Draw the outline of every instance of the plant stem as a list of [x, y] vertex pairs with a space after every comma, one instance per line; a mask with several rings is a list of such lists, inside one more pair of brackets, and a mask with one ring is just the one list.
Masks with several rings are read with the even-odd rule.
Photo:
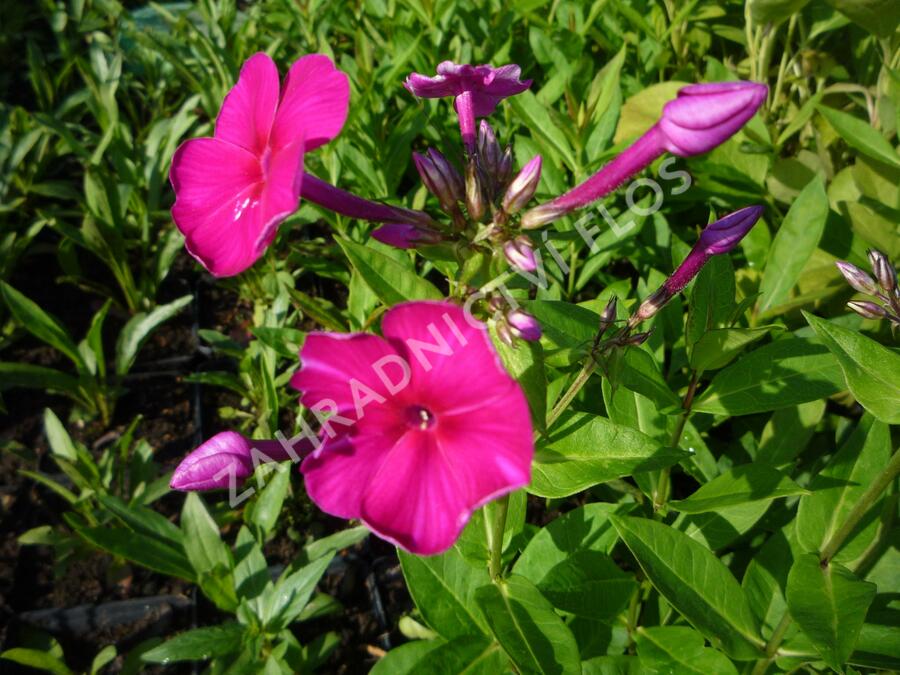
[[787, 630], [792, 622], [790, 615], [786, 612], [767, 643], [765, 647], [766, 658], [759, 659], [755, 665], [751, 675], [763, 675], [774, 658]]
[[594, 356], [590, 355], [579, 374], [570, 386], [563, 394], [553, 407], [547, 417], [546, 426], [548, 430], [564, 411], [587, 382], [593, 372], [596, 368], [598, 364]]
[[820, 561], [823, 566], [827, 565], [867, 512], [888, 486], [900, 473], [900, 450], [896, 450], [884, 471], [879, 474], [857, 501], [842, 525], [830, 538], [823, 547], [820, 553]]
[[489, 565], [489, 573], [492, 580], [496, 581], [500, 579], [502, 572], [502, 559], [503, 543], [509, 504], [509, 493], [493, 502], [493, 509], [485, 509], [485, 516], [490, 518], [487, 531], [489, 552], [490, 552]]
[[[678, 447], [687, 422], [690, 416], [693, 401], [699, 382], [699, 373], [693, 369], [688, 388], [683, 399], [682, 405], [683, 409], [671, 438], [670, 446]], [[653, 505], [654, 511], [659, 511], [665, 504], [668, 498], [670, 483], [670, 466], [661, 470], [653, 498]]]

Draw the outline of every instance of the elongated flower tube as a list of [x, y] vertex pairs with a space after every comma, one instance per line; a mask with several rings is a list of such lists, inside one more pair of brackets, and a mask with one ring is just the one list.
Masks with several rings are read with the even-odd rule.
[[677, 98], [667, 103], [658, 122], [618, 156], [584, 182], [560, 196], [525, 213], [522, 220], [522, 228], [536, 228], [553, 221], [575, 209], [583, 207], [609, 194], [625, 181], [651, 164], [655, 159], [668, 152], [680, 157], [688, 157], [710, 151], [731, 137], [749, 120], [764, 101], [767, 94], [767, 85], [752, 82], [738, 81], [689, 85], [679, 90]]
[[275, 440], [252, 440], [232, 431], [224, 431], [210, 438], [184, 458], [173, 473], [170, 483], [172, 489], [183, 491], [199, 491], [228, 488], [241, 483], [260, 463], [285, 461], [291, 459], [298, 461], [313, 450], [313, 443], [305, 439], [292, 445]]
[[669, 300], [684, 289], [712, 256], [729, 252], [735, 247], [758, 221], [765, 208], [761, 206], [750, 206], [731, 213], [705, 227], [699, 239], [682, 263], [658, 290], [645, 299], [633, 316], [629, 320], [629, 326], [633, 327], [639, 323], [654, 316]]
[[413, 72], [404, 83], [405, 88], [417, 97], [428, 98], [454, 97], [454, 106], [457, 112], [463, 144], [468, 154], [474, 154], [476, 147], [476, 137], [475, 118], [491, 115], [501, 99], [526, 91], [532, 80], [521, 81], [521, 68], [513, 63], [497, 68], [487, 65], [456, 64], [450, 61], [444, 61], [437, 66], [437, 74], [433, 78]]
[[394, 306], [384, 314], [381, 337], [365, 334], [309, 333], [301, 352], [301, 367], [291, 382], [301, 393], [301, 403], [323, 419], [323, 445], [301, 463], [308, 495], [322, 510], [337, 517], [361, 519], [374, 533], [418, 555], [438, 554], [453, 545], [475, 508], [527, 484], [534, 452], [533, 431], [528, 406], [520, 385], [506, 373], [484, 325], [450, 302], [411, 302]]
[[378, 228], [370, 234], [375, 239], [383, 243], [397, 248], [406, 249], [416, 248], [423, 245], [438, 244], [442, 239], [442, 235], [438, 232], [427, 227], [404, 223], [389, 223]]
[[169, 176], [177, 198], [172, 208], [173, 221], [185, 237], [186, 249], [216, 277], [233, 276], [250, 267], [273, 241], [278, 225], [298, 208], [304, 153], [332, 140], [340, 131], [348, 114], [349, 86], [346, 75], [335, 68], [329, 57], [318, 54], [307, 55], [293, 63], [281, 87], [276, 65], [268, 55], [258, 52], [244, 63], [238, 81], [222, 102], [213, 137], [189, 139], [174, 153]]
[[334, 212], [353, 218], [378, 222], [400, 222], [427, 225], [433, 221], [429, 215], [423, 212], [389, 205], [368, 200], [338, 188], [308, 173], [303, 176], [301, 187], [301, 196], [307, 200]]

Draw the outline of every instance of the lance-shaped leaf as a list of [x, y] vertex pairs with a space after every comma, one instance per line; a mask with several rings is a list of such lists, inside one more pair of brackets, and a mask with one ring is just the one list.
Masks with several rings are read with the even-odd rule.
[[759, 628], [743, 590], [726, 566], [708, 549], [681, 532], [658, 522], [639, 518], [611, 516], [612, 523], [652, 583], [668, 602], [709, 639], [733, 658], [747, 660], [761, 656], [762, 641], [759, 635]]
[[514, 574], [495, 584], [489, 584], [478, 589], [476, 593], [476, 599], [483, 612], [494, 636], [521, 672], [564, 675], [581, 673], [580, 659], [577, 645], [573, 634], [556, 613], [549, 602], [532, 583], [523, 577]]
[[900, 354], [863, 335], [810, 314], [803, 313], [807, 320], [827, 347], [837, 358], [851, 392], [861, 405], [879, 419], [889, 424], [900, 424]]
[[668, 448], [646, 435], [632, 428], [616, 424], [604, 417], [583, 413], [574, 413], [564, 417], [553, 427], [548, 438], [536, 453], [532, 471], [532, 483], [527, 489], [534, 494], [546, 497], [565, 497], [597, 484], [628, 475], [655, 470], [670, 466], [687, 457], [689, 453], [676, 448]]
[[806, 491], [781, 472], [766, 465], [748, 464], [731, 469], [702, 486], [687, 498], [670, 502], [671, 507], [684, 513], [700, 513], [717, 510], [729, 506], [758, 501], [766, 501], [778, 498], [805, 493]]
[[816, 554], [803, 554], [796, 559], [788, 577], [787, 588], [787, 601], [790, 614], [813, 644], [826, 663], [835, 670], [839, 671], [852, 652], [865, 619], [866, 613], [875, 595], [876, 588], [874, 584], [861, 581], [847, 569], [838, 563], [833, 562], [823, 567]]
[[648, 672], [659, 673], [680, 673], [698, 675], [737, 675], [737, 669], [725, 655], [716, 650], [705, 647], [705, 641], [702, 635], [690, 628], [681, 626], [659, 626], [639, 629], [636, 635], [637, 650], [642, 664]]
[[405, 266], [373, 247], [359, 244], [348, 239], [338, 238], [336, 240], [344, 251], [353, 266], [373, 291], [384, 304], [389, 306], [402, 302], [417, 299], [442, 299], [442, 293], [428, 281], [418, 275], [416, 271]]

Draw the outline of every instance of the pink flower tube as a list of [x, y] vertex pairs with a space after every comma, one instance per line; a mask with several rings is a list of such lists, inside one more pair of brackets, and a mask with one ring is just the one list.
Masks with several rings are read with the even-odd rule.
[[658, 122], [613, 160], [585, 181], [562, 195], [525, 213], [522, 220], [522, 228], [536, 228], [559, 218], [573, 210], [583, 207], [609, 194], [626, 180], [645, 168], [666, 151], [680, 157], [688, 157], [710, 151], [730, 138], [752, 117], [765, 100], [768, 90], [766, 85], [752, 82], [738, 81], [689, 85], [679, 90], [677, 98], [667, 103]]

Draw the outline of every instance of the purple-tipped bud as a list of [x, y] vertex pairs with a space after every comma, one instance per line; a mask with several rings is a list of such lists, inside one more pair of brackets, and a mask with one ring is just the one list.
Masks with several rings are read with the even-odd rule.
[[183, 491], [199, 491], [229, 488], [233, 481], [236, 486], [253, 473], [255, 467], [261, 463], [272, 461], [276, 462], [301, 458], [313, 450], [313, 443], [306, 438], [292, 445], [293, 456], [281, 442], [273, 440], [250, 440], [233, 431], [225, 431], [213, 436], [184, 458], [174, 472], [170, 484], [171, 489]]
[[706, 226], [702, 232], [699, 240], [695, 246], [702, 248], [708, 256], [730, 252], [742, 240], [763, 214], [764, 206], [750, 206], [731, 213]]
[[889, 295], [896, 292], [898, 286], [898, 279], [896, 270], [885, 254], [875, 249], [868, 250], [868, 256], [875, 276], [884, 291]]
[[512, 347], [515, 343], [515, 336], [512, 329], [508, 323], [502, 321], [496, 324], [496, 333], [501, 342], [506, 345]]
[[601, 336], [615, 323], [617, 315], [617, 297], [613, 296], [608, 302], [601, 314], [598, 331], [600, 336]]
[[486, 212], [486, 203], [484, 191], [482, 183], [476, 163], [471, 158], [466, 167], [465, 196], [466, 206], [469, 217], [476, 222], [480, 221], [484, 216]]
[[519, 338], [528, 341], [536, 341], [541, 338], [542, 332], [540, 325], [536, 318], [526, 312], [519, 310], [513, 310], [507, 314], [506, 318], [513, 334]]
[[836, 265], [847, 281], [853, 288], [859, 292], [869, 295], [874, 295], [878, 293], [878, 289], [874, 279], [864, 271], [848, 262], [842, 261], [836, 261]]
[[537, 268], [537, 263], [532, 244], [526, 236], [522, 235], [512, 240], [506, 242], [503, 247], [504, 254], [510, 265], [519, 270], [525, 272], [534, 272]]
[[866, 301], [852, 301], [847, 303], [847, 307], [864, 318], [876, 320], [886, 318], [889, 314], [884, 308], [874, 302]]
[[397, 248], [406, 249], [415, 248], [420, 246], [437, 244], [443, 239], [440, 233], [432, 229], [403, 223], [389, 223], [378, 228], [371, 233], [372, 237], [383, 243]]
[[441, 153], [430, 148], [427, 157], [413, 152], [414, 163], [424, 183], [430, 192], [435, 195], [444, 209], [449, 211], [455, 208], [457, 201], [463, 198], [463, 187], [462, 180], [455, 168], [451, 165]]
[[479, 126], [478, 141], [478, 155], [482, 166], [489, 175], [495, 175], [499, 166], [502, 152], [499, 144], [492, 128], [486, 119], [482, 119]]
[[629, 320], [629, 326], [635, 326], [643, 321], [653, 317], [658, 311], [664, 307], [675, 294], [664, 283], [662, 286], [644, 300], [636, 311]]
[[644, 332], [640, 333], [637, 333], [628, 337], [623, 340], [621, 344], [626, 345], [638, 346], [646, 342], [650, 336], [652, 332]]
[[502, 205], [504, 211], [509, 214], [515, 214], [530, 201], [537, 189], [540, 179], [542, 163], [541, 155], [537, 155], [526, 164], [510, 184], [503, 198]]
[[666, 150], [678, 156], [686, 157], [707, 152], [729, 139], [751, 118], [766, 99], [768, 88], [764, 84], [744, 81], [696, 84], [690, 85], [679, 90], [678, 97], [665, 105], [662, 116], [658, 123], [664, 137]]

